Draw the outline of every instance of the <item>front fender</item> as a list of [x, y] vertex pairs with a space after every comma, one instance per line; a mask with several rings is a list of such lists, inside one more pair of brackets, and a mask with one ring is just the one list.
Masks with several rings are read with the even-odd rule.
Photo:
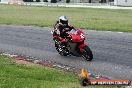
[[83, 43], [78, 45], [80, 52], [81, 54], [83, 51], [83, 47], [88, 45], [84, 44], [86, 43]]

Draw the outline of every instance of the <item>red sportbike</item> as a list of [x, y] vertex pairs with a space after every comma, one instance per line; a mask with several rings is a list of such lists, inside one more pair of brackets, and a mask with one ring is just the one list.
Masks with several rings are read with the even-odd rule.
[[[91, 49], [84, 43], [85, 37], [84, 33], [79, 29], [73, 29], [70, 31], [66, 33], [68, 34], [67, 38], [63, 39], [61, 39], [60, 40], [59, 35], [55, 37], [59, 37], [55, 40], [55, 45], [56, 49], [60, 55], [64, 56], [71, 55], [82, 57], [86, 60], [89, 61], [91, 61], [93, 59], [93, 55]], [[55, 32], [54, 29], [50, 32], [53, 34]]]

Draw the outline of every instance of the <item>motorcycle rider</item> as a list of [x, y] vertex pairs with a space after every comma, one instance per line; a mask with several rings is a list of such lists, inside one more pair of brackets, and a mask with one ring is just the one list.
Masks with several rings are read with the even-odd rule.
[[66, 16], [60, 16], [58, 21], [56, 23], [54, 27], [53, 39], [55, 40], [59, 34], [59, 39], [63, 41], [66, 37], [67, 38], [68, 35], [67, 32], [74, 28], [73, 26], [69, 25], [68, 21], [68, 17]]
[[[53, 40], [59, 42], [60, 40], [62, 45], [63, 44], [65, 46], [67, 46], [67, 40], [68, 36], [67, 32], [73, 29], [74, 27], [69, 25], [67, 16], [61, 16], [57, 22], [55, 23], [53, 35]], [[63, 51], [62, 48], [59, 48], [59, 51]], [[66, 53], [68, 54], [69, 53], [68, 49]], [[57, 47], [56, 43], [55, 42], [55, 47]]]

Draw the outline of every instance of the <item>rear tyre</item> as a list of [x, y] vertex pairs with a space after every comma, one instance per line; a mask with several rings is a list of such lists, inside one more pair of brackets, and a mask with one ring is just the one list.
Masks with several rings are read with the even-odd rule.
[[85, 60], [90, 61], [93, 59], [93, 55], [91, 50], [88, 46], [84, 46], [83, 48], [84, 50], [82, 54], [82, 56]]

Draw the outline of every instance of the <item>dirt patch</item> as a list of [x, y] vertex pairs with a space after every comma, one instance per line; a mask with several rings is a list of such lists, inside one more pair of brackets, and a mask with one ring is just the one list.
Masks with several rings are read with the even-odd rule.
[[14, 61], [18, 64], [21, 64], [29, 66], [37, 65], [36, 64], [23, 60], [14, 59], [16, 60]]

